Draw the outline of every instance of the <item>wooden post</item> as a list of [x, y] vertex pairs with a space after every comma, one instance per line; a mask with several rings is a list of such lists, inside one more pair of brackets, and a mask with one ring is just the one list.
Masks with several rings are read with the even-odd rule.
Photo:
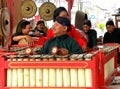
[[66, 0], [68, 3], [68, 11], [69, 17], [71, 20], [71, 11], [74, 1], [75, 0]]

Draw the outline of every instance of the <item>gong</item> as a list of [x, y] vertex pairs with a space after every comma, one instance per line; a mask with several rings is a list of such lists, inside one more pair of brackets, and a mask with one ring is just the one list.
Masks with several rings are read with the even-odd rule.
[[[1, 28], [1, 22], [0, 24], [0, 36], [3, 36], [3, 32]], [[1, 20], [1, 16], [2, 12], [1, 14], [2, 9], [0, 9], [0, 22]]]
[[48, 21], [53, 19], [53, 15], [54, 11], [56, 8], [56, 7], [53, 3], [49, 2], [46, 2], [42, 4], [39, 9], [39, 14], [43, 20]]
[[88, 19], [87, 14], [81, 11], [77, 11], [75, 17], [75, 27], [81, 30], [83, 30], [82, 25], [83, 27], [84, 20]]
[[8, 8], [3, 8], [2, 7], [1, 12], [0, 16], [1, 14], [0, 19], [0, 25], [2, 33], [4, 37], [4, 43], [5, 43], [9, 40], [10, 34], [10, 16]]
[[37, 9], [37, 7], [34, 1], [32, 0], [24, 0], [21, 4], [20, 11], [21, 13], [24, 18], [29, 18], [33, 17], [36, 13]]

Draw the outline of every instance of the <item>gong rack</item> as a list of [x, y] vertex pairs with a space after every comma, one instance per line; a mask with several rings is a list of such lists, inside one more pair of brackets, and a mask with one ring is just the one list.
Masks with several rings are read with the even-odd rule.
[[[1, 45], [3, 46], [7, 43], [10, 37], [10, 16], [9, 11], [7, 7], [3, 8], [1, 8], [0, 11], [0, 22], [1, 20], [0, 29], [0, 47]], [[24, 18], [29, 18], [33, 17], [36, 13], [37, 11], [37, 7], [34, 1], [32, 0], [25, 0], [21, 3], [20, 10], [21, 14], [23, 17]], [[40, 18], [46, 21], [52, 20], [54, 11], [56, 8], [56, 6], [48, 0], [48, 2], [44, 2], [39, 8], [39, 15], [42, 17]], [[19, 26], [17, 26], [17, 31], [19, 31]]]

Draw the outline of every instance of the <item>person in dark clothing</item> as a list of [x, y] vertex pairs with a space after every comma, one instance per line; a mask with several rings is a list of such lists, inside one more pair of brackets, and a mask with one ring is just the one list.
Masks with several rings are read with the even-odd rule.
[[91, 29], [91, 21], [89, 20], [85, 20], [83, 24], [83, 29], [87, 36], [88, 36], [88, 40], [87, 47], [90, 48], [96, 48], [97, 44], [97, 32], [93, 29]]
[[31, 26], [29, 21], [24, 21], [20, 24], [21, 28], [20, 30], [22, 30], [13, 34], [12, 39], [11, 45], [15, 45], [19, 43], [20, 40], [25, 39], [27, 41], [28, 45], [32, 45], [34, 43], [33, 39], [29, 36], [29, 33], [32, 27]]
[[[33, 36], [38, 37], [42, 36], [46, 37], [46, 34], [44, 21], [41, 20], [37, 22], [36, 27], [32, 30], [30, 35]], [[47, 28], [46, 27], [46, 29], [47, 29]]]
[[48, 40], [47, 41], [43, 46], [40, 51], [41, 54], [59, 54], [61, 50], [62, 51], [64, 48], [64, 53], [67, 54], [65, 53], [70, 54], [78, 54], [82, 53], [82, 49], [81, 48], [77, 42], [78, 41], [76, 41], [66, 33], [71, 30], [71, 25], [69, 19], [68, 19], [65, 17], [59, 17], [57, 18], [56, 19], [54, 23], [54, 27], [53, 32], [55, 36], [56, 37], [51, 38]]
[[103, 40], [104, 45], [106, 43], [120, 43], [120, 37], [119, 39], [120, 35], [120, 29], [119, 28], [115, 28], [114, 23], [111, 19], [110, 21], [107, 21], [106, 24], [107, 31], [104, 35]]
[[[106, 24], [107, 31], [104, 35], [103, 40], [103, 44], [108, 43], [119, 43], [120, 45], [120, 37], [119, 39], [120, 35], [120, 29], [119, 28], [115, 28], [114, 22], [111, 20], [107, 21]], [[118, 52], [118, 64], [120, 64], [120, 52]]]

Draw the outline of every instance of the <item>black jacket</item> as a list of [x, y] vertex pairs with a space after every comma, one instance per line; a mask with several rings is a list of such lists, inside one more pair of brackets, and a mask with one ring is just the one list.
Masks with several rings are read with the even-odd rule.
[[113, 32], [111, 33], [106, 32], [104, 35], [103, 42], [104, 43], [120, 43], [120, 29], [119, 28], [115, 28]]
[[88, 42], [87, 47], [92, 48], [97, 45], [97, 32], [95, 30], [91, 29], [87, 32], [86, 33], [88, 37]]

